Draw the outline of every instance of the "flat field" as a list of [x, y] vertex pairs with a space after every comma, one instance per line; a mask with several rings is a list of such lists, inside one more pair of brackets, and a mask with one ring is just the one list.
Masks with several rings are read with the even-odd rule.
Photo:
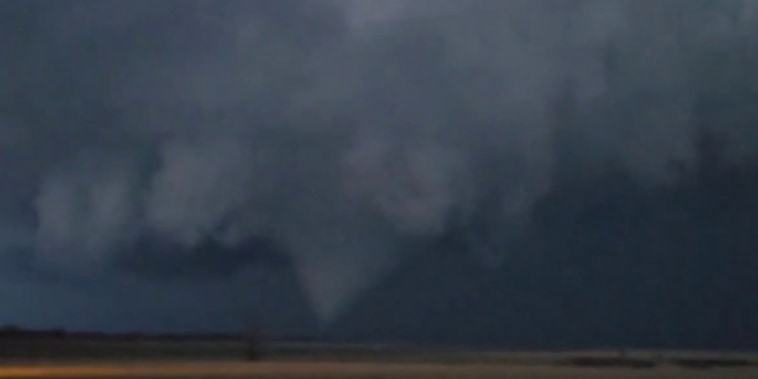
[[641, 351], [621, 353], [602, 351], [564, 352], [502, 352], [441, 349], [397, 348], [377, 346], [293, 345], [271, 345], [259, 361], [244, 361], [244, 344], [238, 341], [31, 341], [0, 342], [0, 353], [4, 353], [0, 366], [0, 378], [303, 378], [386, 379], [417, 378], [447, 378], [580, 379], [635, 379], [639, 378], [662, 379], [758, 379], [758, 355], [730, 353], [647, 352]]

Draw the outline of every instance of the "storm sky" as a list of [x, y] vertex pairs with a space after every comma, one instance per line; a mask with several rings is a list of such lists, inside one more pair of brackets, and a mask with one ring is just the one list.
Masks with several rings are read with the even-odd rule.
[[[394, 305], [382, 292], [410, 290], [409, 304], [393, 311], [411, 322], [390, 328], [408, 328], [443, 307], [453, 298], [479, 291], [467, 275], [449, 271], [469, 261], [476, 276], [491, 276], [506, 293], [512, 271], [535, 280], [555, 270], [581, 278], [621, 242], [574, 244], [571, 252], [545, 247], [535, 254], [534, 240], [554, 248], [563, 240], [544, 220], [576, 218], [590, 201], [623, 193], [620, 200], [576, 228], [586, 241], [599, 241], [604, 216], [625, 223], [623, 210], [705, 191], [705, 184], [687, 179], [703, 175], [703, 135], [716, 136], [725, 143], [718, 171], [739, 172], [758, 163], [758, 7], [750, 0], [673, 0], [650, 2], [627, 0], [279, 0], [275, 1], [193, 0], [0, 1], [0, 323], [37, 327], [120, 330], [239, 330], [254, 316], [272, 333], [297, 334], [382, 323], [382, 310]], [[758, 245], [740, 226], [754, 223], [754, 190], [742, 181], [730, 198], [744, 212], [719, 224], [739, 246], [713, 244], [695, 262], [741, 253]], [[639, 241], [669, 222], [659, 207], [635, 219], [635, 232], [623, 236], [640, 251], [626, 251], [624, 257], [645, 255], [650, 246]], [[687, 236], [707, 231], [715, 222], [697, 211], [703, 203], [694, 202], [676, 208], [682, 218], [696, 221], [681, 228]], [[507, 301], [483, 300], [479, 308], [515, 306], [543, 292], [512, 293]], [[660, 261], [678, 254], [683, 236], [665, 233]], [[733, 294], [742, 299], [757, 288], [740, 284]], [[584, 266], [572, 258], [585, 251], [595, 258]], [[435, 291], [410, 292], [422, 282], [439, 286]], [[554, 197], [568, 204], [545, 216]], [[756, 264], [753, 253], [739, 259]], [[736, 313], [757, 310], [753, 303]], [[625, 179], [609, 180], [609, 171]]]

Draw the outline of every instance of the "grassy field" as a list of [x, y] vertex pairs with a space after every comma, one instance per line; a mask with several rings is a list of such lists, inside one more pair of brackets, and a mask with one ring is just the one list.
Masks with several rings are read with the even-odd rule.
[[145, 378], [358, 378], [374, 379], [430, 378], [512, 378], [519, 379], [554, 378], [597, 378], [632, 379], [641, 378], [662, 379], [709, 378], [758, 379], [758, 355], [733, 353], [637, 351], [623, 353], [602, 351], [561, 352], [505, 352], [402, 348], [377, 346], [361, 346], [269, 344], [261, 361], [249, 362], [244, 360], [244, 343], [240, 341], [153, 341], [149, 340], [123, 341], [38, 341], [0, 341], [0, 378], [116, 378], [120, 377]]
[[454, 365], [410, 363], [308, 362], [267, 362], [249, 363], [217, 362], [190, 362], [150, 364], [144, 363], [106, 363], [69, 365], [63, 364], [27, 366], [10, 366], [0, 369], [0, 378], [127, 378], [275, 378], [324, 378], [364, 379], [457, 378], [502, 378], [525, 379], [550, 378], [559, 379], [589, 378], [628, 379], [646, 378], [655, 379], [708, 379], [712, 378], [751, 379], [758, 377], [758, 371], [749, 369], [719, 369], [695, 371], [671, 367], [665, 367], [642, 370], [615, 368], [577, 368], [542, 366], [527, 366], [488, 364]]

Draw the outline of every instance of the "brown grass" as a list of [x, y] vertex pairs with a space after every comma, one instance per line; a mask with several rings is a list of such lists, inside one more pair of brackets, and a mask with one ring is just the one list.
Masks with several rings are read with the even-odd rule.
[[405, 364], [392, 363], [352, 362], [264, 362], [256, 363], [234, 362], [178, 362], [174, 363], [154, 363], [68, 364], [0, 367], [0, 378], [154, 378], [291, 378], [336, 378], [353, 379], [458, 378], [502, 378], [525, 379], [547, 378], [560, 379], [586, 378], [631, 379], [643, 378], [658, 379], [706, 379], [715, 378], [745, 379], [758, 377], [756, 369], [718, 369], [703, 371], [694, 371], [670, 367], [665, 367], [647, 370], [574, 368], [543, 366], [526, 366], [498, 364], [479, 364], [457, 365], [409, 363]]
[[244, 343], [238, 341], [194, 342], [148, 341], [46, 341], [0, 344], [6, 353], [14, 353], [7, 356], [4, 364], [0, 362], [0, 378], [191, 378], [337, 378], [352, 379], [455, 378], [572, 379], [577, 378], [600, 379], [604, 378], [633, 379], [641, 378], [660, 379], [724, 379], [758, 379], [758, 367], [694, 369], [675, 366], [678, 359], [742, 359], [758, 363], [758, 355], [744, 353], [677, 352], [671, 351], [630, 351], [623, 354], [624, 358], [655, 361], [655, 368], [593, 367], [565, 366], [578, 358], [604, 359], [621, 357], [620, 352], [606, 351], [542, 352], [480, 352], [437, 349], [399, 349], [382, 347], [293, 345], [269, 346], [269, 353], [261, 362], [247, 362], [243, 360]]

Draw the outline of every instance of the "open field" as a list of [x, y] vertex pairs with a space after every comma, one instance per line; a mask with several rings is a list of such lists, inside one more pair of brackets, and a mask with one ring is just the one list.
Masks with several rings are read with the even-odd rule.
[[571, 379], [575, 378], [662, 379], [709, 378], [758, 379], [758, 354], [648, 351], [619, 352], [601, 351], [563, 352], [503, 352], [401, 347], [297, 344], [269, 344], [261, 361], [249, 362], [244, 360], [244, 342], [236, 340], [202, 341], [112, 340], [48, 340], [20, 341], [0, 341], [0, 378], [227, 378], [348, 378], [352, 379], [453, 378], [499, 378], [530, 379], [534, 378]]
[[582, 368], [539, 366], [524, 366], [504, 364], [453, 364], [358, 362], [304, 362], [290, 361], [268, 362], [243, 362], [233, 361], [189, 362], [142, 363], [115, 363], [16, 365], [0, 367], [0, 378], [195, 378], [302, 378], [321, 379], [332, 378], [359, 379], [464, 378], [494, 378], [533, 379], [541, 378], [562, 379], [586, 378], [591, 379], [643, 379], [683, 379], [687, 378], [700, 379], [754, 379], [758, 377], [758, 369], [717, 369], [696, 371], [673, 367], [663, 367], [650, 369], [600, 368]]

